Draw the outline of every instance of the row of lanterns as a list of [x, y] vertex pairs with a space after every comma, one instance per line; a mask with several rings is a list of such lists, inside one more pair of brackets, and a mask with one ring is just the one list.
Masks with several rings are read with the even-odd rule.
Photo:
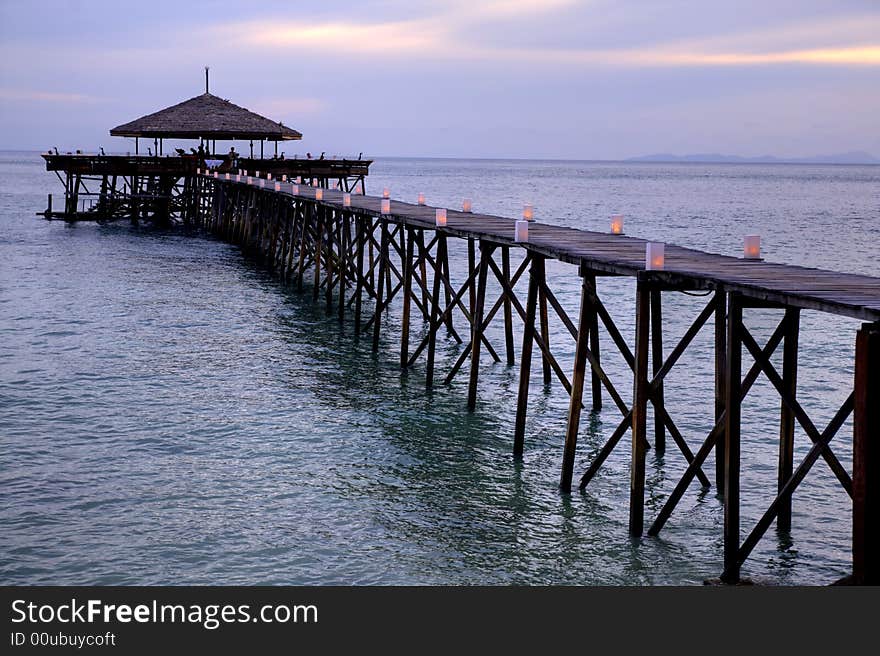
[[[665, 244], [661, 242], [646, 242], [645, 265], [646, 270], [663, 270], [665, 263]], [[523, 208], [522, 219], [515, 221], [514, 242], [528, 242], [528, 225], [534, 221], [534, 206], [527, 203]], [[761, 241], [759, 235], [745, 235], [744, 240], [744, 259], [761, 260]], [[614, 235], [623, 235], [624, 216], [620, 214], [611, 215], [610, 232]], [[380, 207], [381, 214], [390, 214], [390, 189], [386, 187], [383, 191]], [[435, 208], [435, 226], [442, 227], [447, 226], [447, 210], [443, 208]], [[472, 200], [466, 197], [462, 203], [462, 212], [472, 213]], [[302, 177], [297, 176], [292, 183], [292, 193], [298, 195]], [[246, 175], [247, 171], [240, 171], [236, 176], [236, 182], [246, 176], [247, 184], [252, 184], [252, 177]], [[351, 207], [351, 193], [345, 192], [343, 196], [343, 207]], [[282, 181], [287, 183], [287, 175], [282, 175], [281, 182], [276, 181], [274, 185], [274, 191], [280, 191]], [[315, 200], [323, 200], [323, 189], [319, 187], [315, 189]], [[419, 192], [417, 199], [418, 205], [424, 206], [426, 202], [424, 193]], [[272, 181], [272, 174], [268, 172], [266, 180], [260, 178], [260, 186], [264, 187], [267, 180]], [[225, 179], [230, 180], [232, 175], [226, 172]], [[218, 172], [214, 172], [214, 177], [219, 178]], [[255, 176], [259, 178], [259, 172], [255, 172]], [[196, 173], [200, 174], [202, 170], [198, 169]]]

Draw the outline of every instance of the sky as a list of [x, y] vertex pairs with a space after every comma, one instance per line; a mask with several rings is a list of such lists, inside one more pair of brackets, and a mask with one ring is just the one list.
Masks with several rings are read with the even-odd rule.
[[653, 153], [720, 153], [747, 156], [801, 157], [861, 150], [880, 156], [880, 0], [447, 0], [350, 0], [235, 2], [61, 0], [0, 0], [0, 149], [133, 150], [132, 140], [109, 137], [108, 129], [204, 92], [204, 66], [211, 67], [211, 92], [301, 131], [305, 139], [284, 145], [286, 152], [391, 156], [618, 159]]

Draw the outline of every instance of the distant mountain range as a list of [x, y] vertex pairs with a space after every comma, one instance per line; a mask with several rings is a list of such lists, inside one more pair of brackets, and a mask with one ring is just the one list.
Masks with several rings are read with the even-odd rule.
[[880, 164], [880, 159], [864, 151], [854, 151], [845, 153], [797, 158], [784, 158], [766, 155], [754, 157], [746, 157], [713, 153], [703, 153], [683, 155], [676, 155], [665, 153], [653, 154], [630, 158], [625, 161], [634, 162], [673, 162], [722, 163], [789, 163], [812, 164]]

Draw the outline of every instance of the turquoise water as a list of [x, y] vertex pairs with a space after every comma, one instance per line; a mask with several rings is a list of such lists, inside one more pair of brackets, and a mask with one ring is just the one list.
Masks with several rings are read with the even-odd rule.
[[[560, 496], [557, 489], [567, 397], [561, 386], [533, 376], [525, 458], [518, 464], [510, 456], [518, 369], [484, 360], [476, 413], [465, 412], [465, 377], [425, 392], [423, 363], [404, 373], [398, 368], [399, 306], [393, 308], [378, 356], [305, 293], [286, 288], [231, 246], [202, 236], [117, 225], [47, 223], [33, 215], [60, 186], [35, 153], [0, 153], [0, 533], [0, 582], [18, 584], [690, 584], [720, 573], [722, 506], [714, 491], [689, 490], [660, 538], [627, 538], [628, 448], [625, 440], [584, 495]], [[456, 207], [466, 195], [477, 210], [517, 216], [524, 202], [533, 202], [538, 220], [604, 231], [610, 213], [625, 213], [627, 233], [727, 253], [739, 253], [742, 234], [761, 233], [767, 259], [877, 275], [875, 247], [880, 237], [880, 167], [716, 165], [389, 159], [375, 162], [367, 190], [390, 186], [394, 198], [411, 199], [425, 191], [429, 203]], [[821, 460], [794, 497], [794, 529], [786, 535], [771, 529], [746, 564], [743, 573], [771, 583], [825, 583], [849, 570], [850, 501]], [[799, 396], [821, 430], [851, 390], [855, 321], [805, 311], [802, 321]], [[775, 482], [779, 400], [762, 378], [744, 408], [743, 527], [746, 532], [771, 501]], [[713, 423], [711, 334], [701, 335], [667, 380], [667, 407], [695, 451]], [[653, 519], [684, 467], [672, 444], [663, 459], [649, 451], [647, 517]], [[620, 418], [608, 401], [604, 411], [583, 417], [575, 474], [579, 477]], [[602, 279], [599, 290], [625, 337], [632, 339], [633, 281]], [[666, 293], [667, 342], [679, 338], [706, 300]], [[572, 316], [578, 309], [578, 280], [573, 266], [550, 264], [550, 285]], [[625, 366], [603, 332], [604, 361], [625, 399], [631, 393]], [[779, 312], [748, 311], [748, 327], [764, 339], [775, 326]], [[570, 370], [573, 343], [556, 320], [551, 340], [564, 368]], [[437, 376], [445, 375], [461, 347], [444, 335]], [[850, 467], [850, 423], [835, 440], [835, 453]], [[453, 243], [453, 270], [460, 272], [464, 248]], [[810, 440], [797, 433], [798, 455], [805, 454]], [[489, 335], [498, 350], [504, 346], [495, 326]]]

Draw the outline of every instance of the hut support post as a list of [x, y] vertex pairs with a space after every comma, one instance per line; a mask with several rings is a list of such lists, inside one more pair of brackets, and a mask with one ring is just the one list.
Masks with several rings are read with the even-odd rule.
[[[795, 400], [797, 387], [797, 368], [800, 310], [796, 308], [788, 308], [785, 312], [785, 332], [783, 346], [783, 386], [789, 397]], [[777, 493], [781, 492], [793, 473], [795, 418], [794, 412], [788, 404], [781, 401], [780, 434]], [[779, 530], [786, 531], [791, 530], [792, 496], [787, 494], [781, 502], [777, 517], [777, 526]]]
[[856, 583], [870, 585], [880, 585], [880, 323], [863, 325], [857, 334], [855, 372], [853, 482], [853, 578]]

